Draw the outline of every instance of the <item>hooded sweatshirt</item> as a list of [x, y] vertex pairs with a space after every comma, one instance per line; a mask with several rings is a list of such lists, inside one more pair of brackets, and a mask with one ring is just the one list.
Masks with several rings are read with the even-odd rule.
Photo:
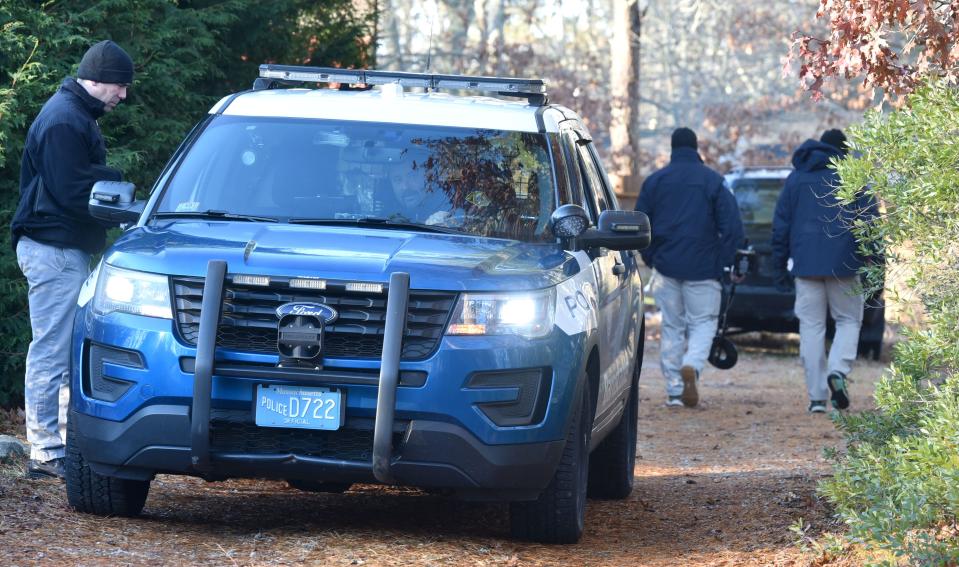
[[652, 174], [644, 181], [635, 209], [646, 213], [650, 219], [652, 238], [650, 246], [641, 252], [645, 263], [662, 275], [676, 279], [693, 281], [721, 278], [723, 267], [733, 264], [736, 249], [742, 246], [744, 237], [743, 225], [735, 198], [725, 185], [721, 175], [704, 165], [696, 149], [681, 147], [673, 149], [669, 166]]
[[120, 181], [122, 177], [118, 171], [105, 165], [106, 150], [104, 141], [96, 121], [105, 111], [103, 102], [90, 95], [74, 78], [66, 77], [59, 89], [45, 104], [28, 131], [21, 163], [20, 182], [20, 201], [11, 224], [12, 244], [15, 249], [21, 235], [51, 246], [79, 249], [94, 254], [102, 251], [105, 241], [105, 226], [89, 215], [88, 202], [93, 183], [100, 180]]
[[793, 258], [792, 275], [799, 277], [846, 277], [855, 275], [865, 261], [857, 251], [857, 241], [850, 229], [854, 219], [861, 214], [871, 219], [876, 213], [876, 201], [862, 194], [851, 206], [842, 206], [835, 195], [840, 182], [838, 175], [829, 165], [830, 159], [843, 157], [841, 151], [833, 146], [810, 139], [803, 143], [795, 152], [792, 159], [794, 170], [788, 177], [777, 202], [773, 223], [772, 256], [774, 267], [782, 273], [786, 272], [788, 259]]

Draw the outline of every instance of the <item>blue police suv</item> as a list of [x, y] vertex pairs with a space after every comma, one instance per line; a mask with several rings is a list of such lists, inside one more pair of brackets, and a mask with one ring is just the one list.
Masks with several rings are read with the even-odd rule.
[[[240, 477], [284, 479], [300, 490], [340, 492], [357, 482], [417, 486], [463, 498], [508, 501], [513, 536], [554, 543], [576, 542], [582, 534], [586, 497], [625, 498], [632, 490], [643, 338], [642, 295], [636, 251], [649, 243], [649, 223], [642, 213], [620, 210], [590, 137], [576, 113], [548, 102], [543, 81], [263, 65], [252, 90], [224, 97], [176, 150], [146, 200], [135, 200], [132, 184], [101, 182], [90, 193], [92, 215], [126, 227], [82, 289], [75, 321], [66, 485], [70, 504], [79, 511], [105, 515], [137, 515], [142, 509], [152, 480], [157, 473], [198, 476], [210, 480]], [[352, 85], [350, 89], [314, 88], [326, 83]]]

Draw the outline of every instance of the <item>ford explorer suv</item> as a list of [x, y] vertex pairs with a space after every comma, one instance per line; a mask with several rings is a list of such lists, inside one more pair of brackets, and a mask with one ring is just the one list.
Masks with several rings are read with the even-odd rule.
[[[743, 282], [737, 285], [735, 298], [729, 307], [727, 322], [736, 332], [762, 331], [777, 332], [798, 332], [799, 324], [794, 312], [795, 294], [794, 289], [777, 289], [775, 282], [775, 269], [772, 263], [772, 226], [776, 204], [785, 184], [786, 179], [793, 169], [785, 166], [759, 166], [738, 168], [725, 175], [726, 181], [737, 199], [748, 243], [755, 253], [755, 265]], [[884, 299], [880, 290], [866, 300], [858, 348], [859, 355], [871, 355], [876, 361], [880, 357], [885, 326]], [[834, 334], [834, 321], [829, 317], [826, 330], [830, 337]]]
[[132, 184], [101, 182], [92, 189], [90, 213], [125, 228], [83, 287], [75, 320], [66, 484], [70, 505], [84, 513], [131, 516], [142, 511], [151, 481], [158, 474], [192, 475], [212, 481], [230, 478], [279, 478], [302, 490], [342, 492], [355, 483], [407, 485], [462, 498], [509, 502], [511, 534], [541, 542], [574, 543], [582, 535], [586, 497], [626, 498], [633, 486], [638, 394], [644, 335], [637, 251], [649, 243], [649, 222], [643, 213], [620, 210], [591, 138], [577, 114], [548, 100], [542, 80], [453, 76], [264, 65], [252, 89], [221, 99], [176, 150], [145, 200], [135, 200]]

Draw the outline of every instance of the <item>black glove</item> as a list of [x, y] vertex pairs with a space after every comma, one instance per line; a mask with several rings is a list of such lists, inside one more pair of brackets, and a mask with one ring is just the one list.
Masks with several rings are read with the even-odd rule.
[[787, 271], [780, 271], [774, 277], [774, 283], [777, 290], [785, 293], [792, 292], [794, 287], [792, 278]]

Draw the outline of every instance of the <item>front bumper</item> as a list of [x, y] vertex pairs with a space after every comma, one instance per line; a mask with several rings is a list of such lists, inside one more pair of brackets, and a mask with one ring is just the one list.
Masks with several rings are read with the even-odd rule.
[[[461, 426], [444, 422], [415, 420], [394, 428], [392, 473], [397, 483], [430, 488], [450, 488], [467, 497], [492, 496], [509, 499], [533, 498], [548, 484], [564, 447], [563, 440], [511, 445], [484, 445]], [[334, 482], [376, 482], [371, 459], [372, 424], [361, 420], [350, 421], [343, 430], [335, 432], [293, 431], [295, 439], [285, 439], [285, 444], [263, 452], [252, 453], [244, 451], [259, 443], [263, 445], [270, 443], [269, 435], [289, 434], [291, 430], [266, 431], [266, 439], [247, 440], [238, 447], [230, 447], [242, 433], [256, 428], [251, 422], [235, 416], [230, 426], [216, 425], [230, 417], [214, 412], [210, 452], [212, 468], [204, 476], [211, 479], [246, 477], [319, 480]], [[92, 468], [100, 474], [135, 479], [148, 479], [159, 473], [198, 475], [191, 462], [189, 405], [151, 405], [142, 409], [125, 421], [115, 422], [71, 411], [69, 418], [77, 424], [75, 441]], [[331, 440], [340, 437], [341, 442], [323, 443], [321, 436]], [[217, 432], [220, 426], [232, 430], [224, 434]], [[220, 438], [226, 446], [217, 446]]]
[[[468, 496], [518, 499], [533, 498], [547, 485], [561, 456], [572, 403], [582, 371], [585, 335], [568, 336], [557, 329], [550, 338], [527, 342], [508, 337], [445, 337], [434, 355], [426, 361], [398, 362], [399, 384], [393, 384], [394, 399], [386, 402], [391, 412], [381, 411], [383, 361], [339, 360], [313, 382], [346, 392], [346, 420], [341, 430], [329, 432], [260, 428], [253, 425], [252, 404], [256, 384], [297, 383], [296, 378], [278, 376], [269, 356], [214, 350], [207, 390], [197, 385], [204, 355], [200, 346], [191, 349], [176, 339], [172, 321], [120, 314], [97, 316], [88, 309], [81, 309], [76, 328], [72, 415], [79, 427], [76, 441], [85, 458], [102, 475], [146, 479], [157, 473], [189, 474], [208, 478], [257, 477], [350, 482], [386, 482], [436, 488], [452, 488]], [[497, 427], [479, 408], [479, 404], [504, 400], [516, 394], [512, 388], [470, 388], [467, 382], [474, 373], [506, 368], [545, 368], [549, 386], [541, 419], [527, 426]], [[103, 363], [104, 373], [132, 384], [119, 398], [108, 402], [90, 395], [88, 359], [91, 343], [142, 354], [142, 369], [113, 362]], [[387, 476], [376, 473], [374, 447], [378, 420], [386, 450]], [[404, 384], [403, 375], [426, 376], [423, 382]], [[199, 395], [208, 400], [207, 408], [196, 409]], [[271, 368], [271, 372], [256, 372], [256, 364]]]

